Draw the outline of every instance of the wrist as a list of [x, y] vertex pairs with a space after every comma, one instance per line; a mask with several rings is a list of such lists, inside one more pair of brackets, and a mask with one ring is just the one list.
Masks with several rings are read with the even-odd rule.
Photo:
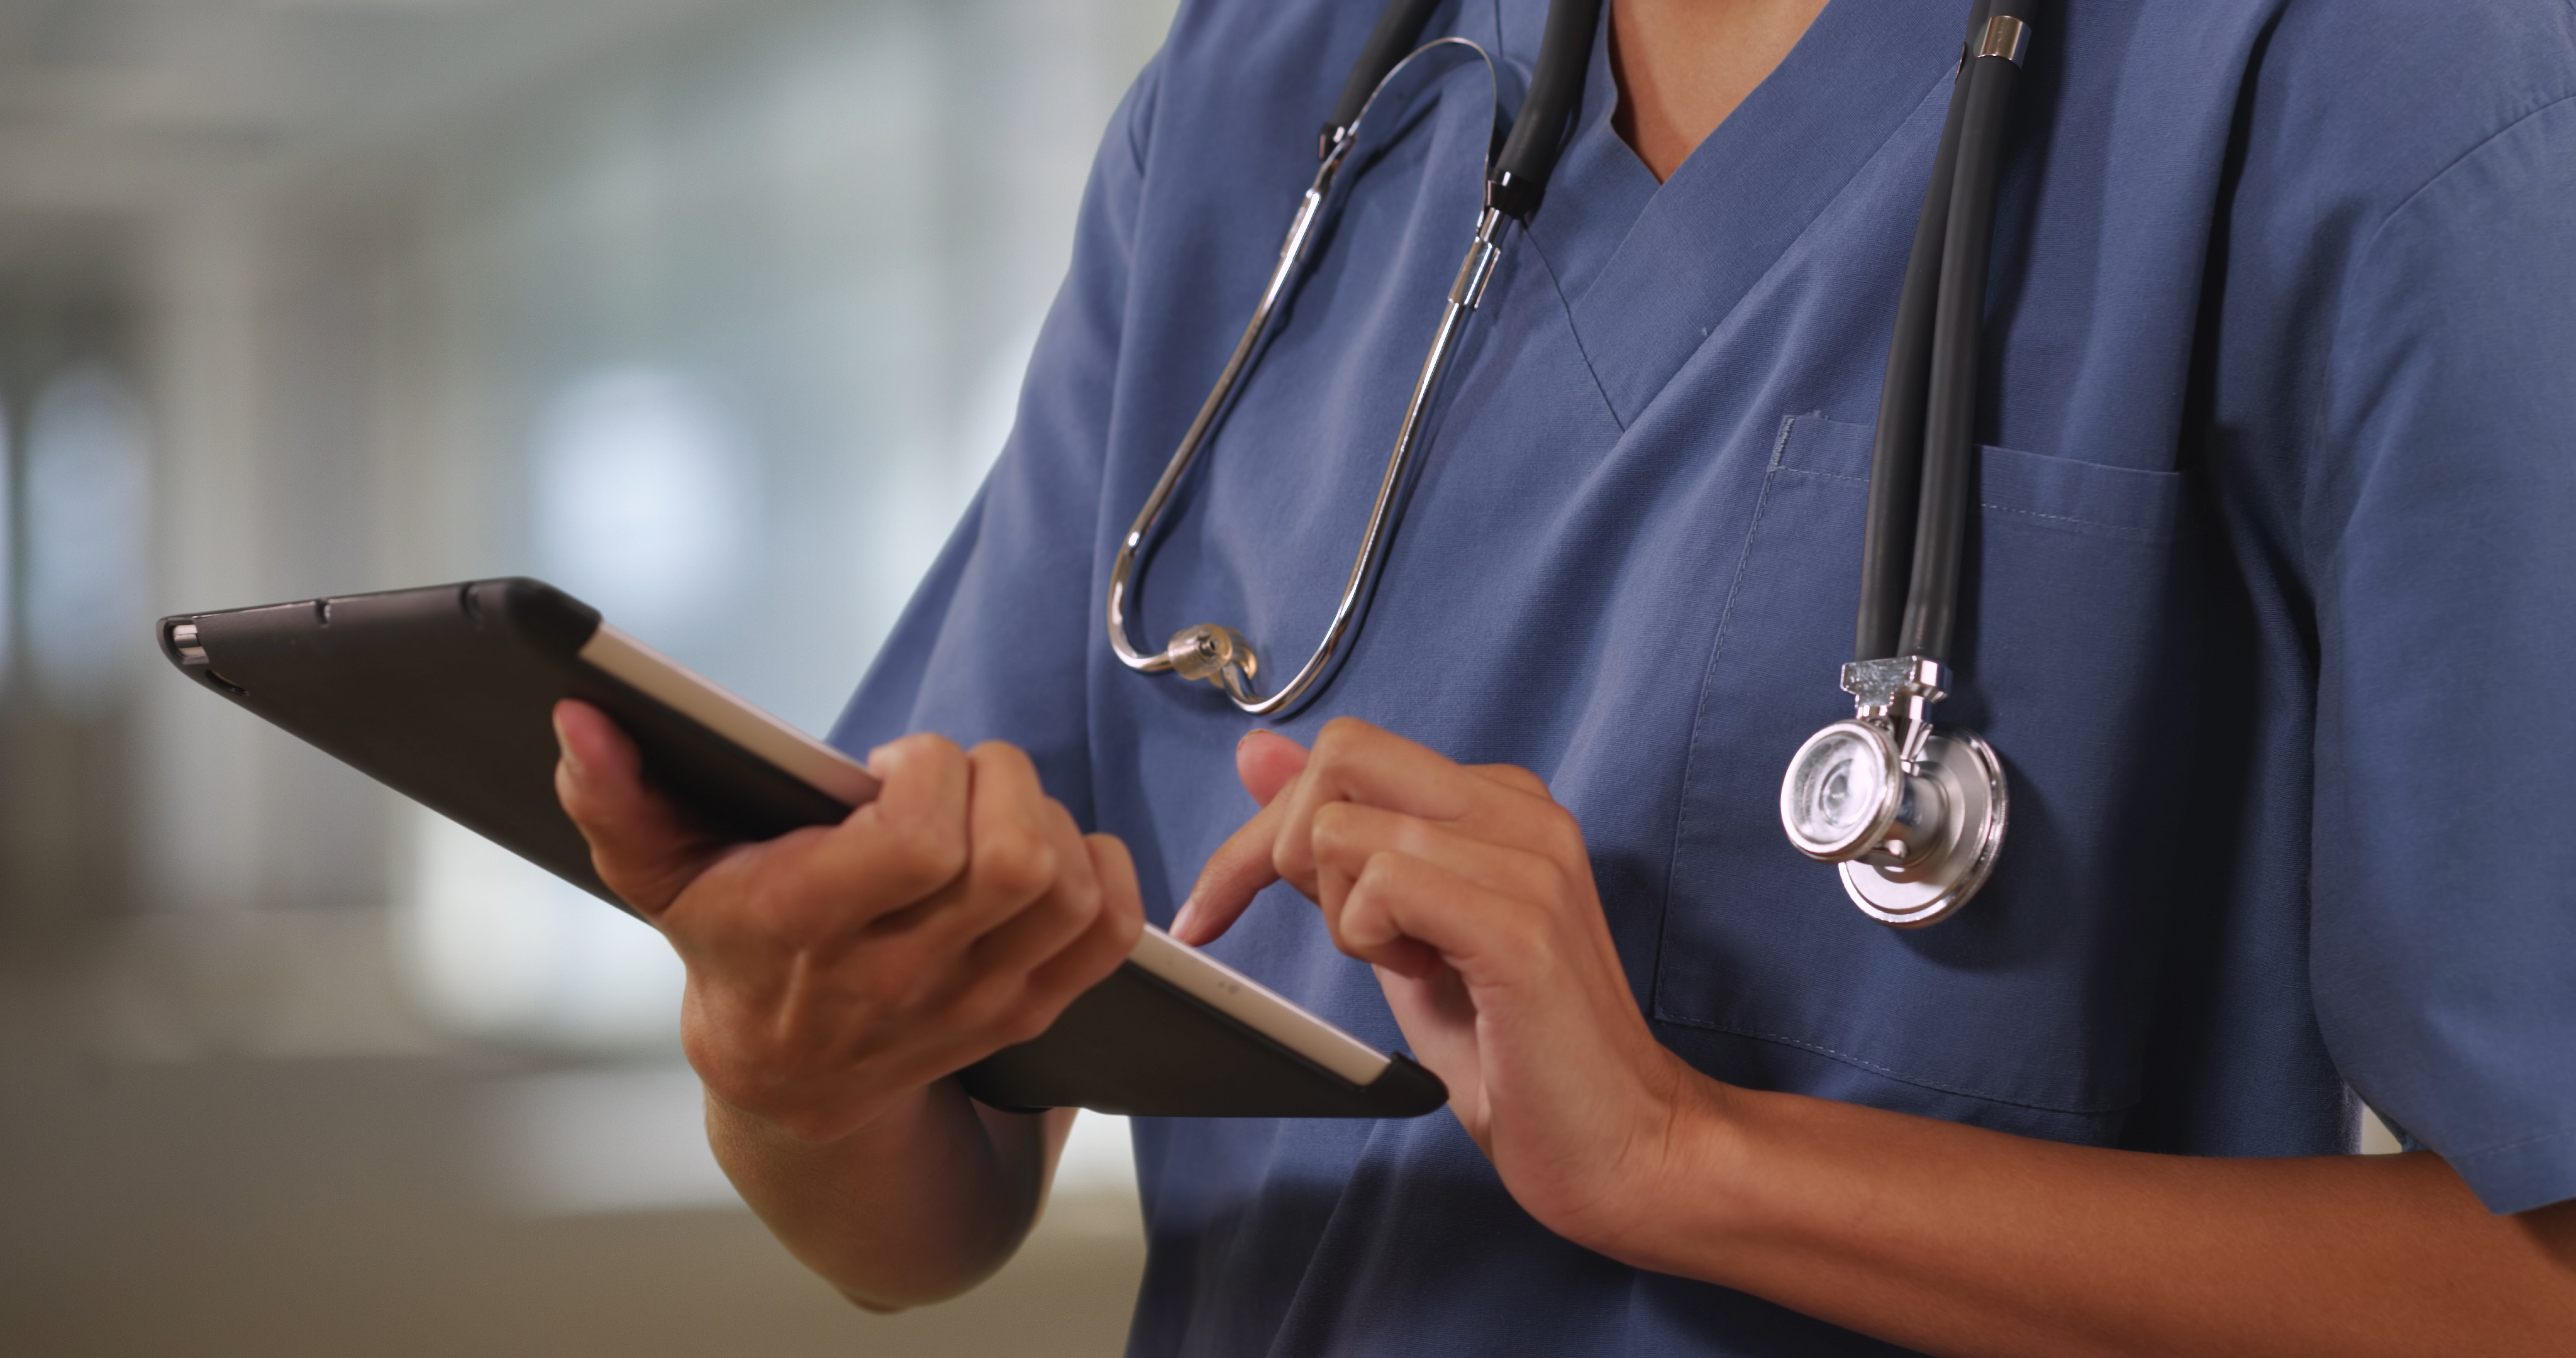
[[708, 1134], [717, 1160], [744, 1201], [794, 1255], [856, 1304], [873, 1311], [891, 1311], [951, 1298], [988, 1276], [1009, 1258], [1035, 1217], [1042, 1174], [1042, 1138], [1034, 1127], [1000, 1138], [954, 1079], [944, 1079], [883, 1101], [863, 1125], [830, 1138], [811, 1137], [780, 1119], [743, 1109], [711, 1091], [706, 1098]]
[[1710, 1242], [1726, 1238], [1736, 1226], [1747, 1180], [1745, 1135], [1737, 1107], [1747, 1094], [1700, 1073], [1669, 1053], [1659, 1087], [1653, 1090], [1616, 1179], [1602, 1198], [1603, 1208], [1576, 1239], [1580, 1244], [1635, 1267], [1662, 1272], [1697, 1271], [1707, 1260]]
[[868, 1098], [864, 1103], [828, 1108], [808, 1107], [779, 1111], [755, 1110], [729, 1100], [712, 1085], [705, 1085], [706, 1120], [711, 1141], [772, 1157], [844, 1153], [852, 1147], [890, 1138], [899, 1140], [913, 1133], [925, 1119], [939, 1082], [930, 1085], [892, 1091]]

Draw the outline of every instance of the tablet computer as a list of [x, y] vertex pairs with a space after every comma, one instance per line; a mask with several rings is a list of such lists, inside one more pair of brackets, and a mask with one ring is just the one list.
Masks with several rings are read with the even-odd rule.
[[[684, 668], [603, 621], [598, 611], [536, 579], [507, 578], [163, 618], [157, 630], [166, 658], [197, 683], [612, 904], [626, 908], [594, 873], [587, 844], [556, 801], [551, 708], [566, 697], [599, 706], [636, 741], [648, 778], [711, 831], [750, 841], [839, 820], [875, 795], [878, 781], [858, 762]], [[1149, 927], [1118, 971], [1073, 1002], [1047, 1032], [960, 1072], [968, 1092], [989, 1105], [1017, 1109], [1080, 1107], [1128, 1115], [1404, 1118], [1443, 1106], [1446, 1087], [1403, 1054], [1378, 1051], [1203, 953]]]

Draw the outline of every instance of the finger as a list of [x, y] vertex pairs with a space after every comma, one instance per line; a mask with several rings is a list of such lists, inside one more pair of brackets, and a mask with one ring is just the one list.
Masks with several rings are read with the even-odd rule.
[[1274, 854], [1281, 826], [1286, 823], [1298, 778], [1292, 778], [1289, 785], [1276, 793], [1270, 803], [1227, 838], [1211, 856], [1175, 916], [1169, 931], [1174, 939], [1197, 947], [1225, 934], [1260, 891], [1279, 879]]
[[560, 804], [591, 846], [594, 867], [604, 883], [648, 919], [656, 919], [727, 845], [704, 832], [643, 780], [640, 756], [629, 738], [604, 714], [586, 703], [566, 699], [556, 705], [552, 718], [560, 749], [554, 778]]
[[1278, 874], [1318, 900], [1311, 850], [1311, 825], [1317, 809], [1333, 802], [1357, 802], [1434, 821], [1457, 822], [1479, 836], [1498, 843], [1523, 843], [1531, 835], [1543, 835], [1550, 850], [1565, 850], [1563, 830], [1548, 821], [1563, 817], [1535, 778], [1466, 768], [1427, 747], [1353, 718], [1337, 718], [1320, 733], [1307, 769], [1281, 800], [1289, 805], [1287, 820], [1277, 831], [1275, 864]]
[[807, 866], [814, 881], [855, 884], [860, 889], [803, 894], [787, 908], [819, 911], [815, 919], [780, 922], [809, 937], [815, 930], [837, 933], [865, 926], [920, 903], [964, 877], [969, 857], [969, 805], [974, 773], [967, 753], [945, 737], [919, 732], [876, 748], [868, 758], [882, 785], [878, 797], [860, 808], [815, 843]]
[[1070, 945], [1032, 971], [1029, 984], [1033, 1006], [1045, 1012], [1049, 1023], [1071, 1001], [1111, 974], [1133, 952], [1145, 925], [1140, 888], [1132, 857], [1123, 842], [1109, 835], [1093, 834], [1085, 839], [1102, 889], [1102, 905], [1089, 928]]
[[1012, 919], [978, 943], [978, 981], [957, 1009], [960, 1025], [996, 1034], [1005, 1045], [1032, 1040], [1046, 1031], [1074, 999], [1104, 978], [1131, 953], [1144, 922], [1133, 867], [1122, 844], [1110, 836], [1093, 835], [1075, 846], [1099, 888], [1086, 914], [1070, 929], [1061, 928], [1066, 916], [1037, 906]]
[[1356, 718], [1333, 719], [1320, 733], [1310, 757], [1310, 777], [1300, 789], [1309, 797], [1358, 801], [1434, 820], [1454, 820], [1509, 793], [1502, 785], [1459, 764], [1431, 748]]
[[1042, 792], [1034, 766], [1020, 750], [1000, 742], [985, 742], [967, 754], [970, 787], [965, 811], [966, 851], [964, 871], [947, 886], [912, 905], [881, 918], [870, 927], [883, 934], [909, 934], [934, 956], [961, 950], [1044, 895], [1054, 883], [1058, 867], [1051, 817], [1064, 813]]
[[1388, 853], [1374, 857], [1345, 892], [1332, 936], [1343, 953], [1417, 981], [1429, 978], [1446, 968], [1466, 971], [1447, 945], [1411, 931], [1416, 927], [1455, 944], [1458, 918], [1493, 915], [1493, 893], [1430, 862], [1404, 854]]
[[1364, 868], [1342, 896], [1342, 910], [1333, 916], [1332, 945], [1347, 955], [1420, 982], [1453, 967], [1434, 942], [1408, 934], [1396, 921], [1396, 906], [1408, 903], [1414, 913], [1436, 907], [1469, 907], [1487, 892], [1431, 863], [1399, 853], [1382, 853]]
[[980, 985], [1017, 997], [1030, 971], [1085, 933], [1102, 907], [1103, 893], [1094, 854], [1070, 816], [1057, 804], [1049, 803], [1054, 813], [1049, 845], [1060, 868], [1053, 886], [1023, 908], [999, 920], [971, 944], [973, 969]]
[[1491, 842], [1452, 823], [1434, 822], [1358, 803], [1342, 802], [1321, 807], [1313, 827], [1313, 848], [1321, 876], [1346, 884], [1360, 873], [1369, 859], [1387, 852], [1419, 857], [1485, 889], [1537, 904], [1568, 899], [1565, 868], [1538, 849]]
[[1464, 766], [1468, 772], [1516, 792], [1552, 801], [1553, 796], [1545, 781], [1529, 769], [1514, 765], [1500, 764]]
[[1176, 912], [1169, 933], [1177, 940], [1196, 946], [1213, 940], [1227, 931], [1258, 892], [1277, 879], [1271, 854], [1279, 817], [1269, 813], [1280, 809], [1281, 794], [1307, 765], [1308, 750], [1282, 735], [1257, 729], [1238, 743], [1236, 759], [1239, 779], [1263, 810], [1231, 836], [1210, 859]]
[[1257, 804], [1267, 807], [1278, 794], [1308, 764], [1309, 752], [1293, 740], [1272, 731], [1254, 730], [1237, 745], [1236, 758], [1238, 777]]
[[1583, 894], [1573, 889], [1565, 868], [1542, 853], [1488, 842], [1445, 825], [1354, 803], [1334, 803], [1322, 809], [1313, 828], [1322, 904], [1330, 931], [1364, 947], [1387, 941], [1388, 919], [1354, 921], [1347, 918], [1349, 893], [1373, 862], [1388, 855], [1414, 858], [1493, 896], [1548, 911]]

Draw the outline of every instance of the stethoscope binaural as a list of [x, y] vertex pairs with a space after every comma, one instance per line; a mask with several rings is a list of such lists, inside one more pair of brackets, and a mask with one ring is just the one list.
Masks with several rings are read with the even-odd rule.
[[[2005, 777], [1993, 750], [1970, 730], [1932, 724], [1928, 710], [1945, 696], [1974, 463], [1973, 422], [1987, 267], [2008, 109], [2037, 0], [1977, 0], [1905, 277], [1882, 395], [1868, 496], [1855, 656], [1840, 677], [1857, 710], [1814, 734], [1793, 756], [1779, 799], [1783, 825], [1798, 851], [1837, 865], [1848, 895], [1873, 919], [1914, 928], [1948, 916], [1984, 885], [2003, 837], [2007, 806]], [[1302, 667], [1268, 695], [1256, 689], [1261, 660], [1240, 631], [1211, 623], [1183, 628], [1159, 651], [1137, 649], [1126, 623], [1137, 574], [1162, 511], [1224, 414], [1258, 351], [1280, 300], [1307, 257], [1315, 226], [1378, 94], [1405, 63], [1440, 46], [1474, 47], [1457, 38], [1414, 46], [1438, 0], [1390, 0], [1319, 137], [1320, 168], [1300, 200], [1267, 285], [1233, 352], [1117, 550], [1106, 594], [1111, 649], [1130, 670], [1213, 683], [1244, 713], [1283, 716], [1317, 695], [1347, 651], [1380, 572], [1428, 410], [1467, 318], [1479, 305], [1496, 265], [1505, 220], [1526, 221], [1540, 202], [1580, 97], [1601, 0], [1553, 0], [1529, 90], [1497, 154], [1489, 155], [1482, 210], [1409, 399], [1356, 557], [1325, 635]]]
[[1580, 93], [1600, 0], [1553, 0], [1531, 86], [1498, 154], [1489, 154], [1483, 204], [1468, 251], [1447, 296], [1433, 342], [1415, 382], [1359, 550], [1324, 637], [1302, 668], [1274, 693], [1256, 692], [1260, 658], [1239, 631], [1210, 623], [1183, 628], [1158, 652], [1135, 648], [1125, 622], [1133, 578], [1148, 538], [1176, 486], [1223, 415], [1269, 326], [1277, 304], [1307, 253], [1316, 221], [1379, 93], [1402, 65], [1436, 47], [1453, 46], [1484, 56], [1473, 44], [1452, 38], [1418, 49], [1413, 45], [1439, 0], [1393, 0], [1382, 13], [1319, 138], [1320, 167], [1300, 200], [1268, 284], [1228, 361], [1116, 553], [1105, 602], [1112, 651], [1128, 668], [1145, 674], [1169, 673], [1218, 685], [1237, 708], [1258, 716], [1284, 715], [1319, 692], [1358, 624], [1391, 539], [1394, 509], [1404, 489], [1431, 399], [1444, 373], [1467, 315], [1479, 305], [1500, 253], [1498, 241], [1505, 218], [1525, 220], [1541, 199]]

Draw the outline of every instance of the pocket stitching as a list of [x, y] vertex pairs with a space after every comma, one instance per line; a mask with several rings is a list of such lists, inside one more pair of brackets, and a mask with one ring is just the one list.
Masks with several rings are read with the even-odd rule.
[[1682, 795], [1677, 797], [1665, 871], [1665, 891], [1657, 916], [1656, 944], [1648, 995], [1653, 1008], [1659, 1012], [1669, 915], [1675, 907], [1674, 895], [1679, 871], [1679, 857], [1688, 802], [1687, 793], [1694, 775], [1716, 667], [1723, 655], [1729, 624], [1747, 574], [1750, 556], [1768, 507], [1777, 474], [1785, 469], [1784, 454], [1799, 416], [1785, 417], [1774, 445], [1740, 553], [1737, 568], [1718, 618], [1694, 711], [1681, 779]]
[[[2171, 535], [2158, 530], [2067, 515], [2054, 514], [1988, 501], [1980, 501], [1978, 507], [1985, 510], [2070, 525], [2094, 531], [2119, 535], [2150, 543], [2162, 540]], [[1808, 468], [1780, 465], [1773, 469], [1778, 472], [1865, 485], [1868, 479]]]
[[2090, 1106], [2053, 1104], [1995, 1094], [1968, 1087], [1914, 1075], [1812, 1041], [1714, 1022], [1672, 1015], [1658, 1006], [1655, 1019], [1674, 1025], [1770, 1042], [1818, 1054], [1892, 1081], [2005, 1106], [2025, 1108], [2043, 1112], [2085, 1116], [2103, 1116], [2135, 1106], [2135, 1101]]
[[[2176, 535], [2174, 526], [2151, 527], [2043, 511], [1981, 498], [1976, 505], [1981, 509], [2118, 536], [2147, 544], [2169, 540]], [[2171, 479], [2180, 475], [2172, 471], [2155, 472], [2063, 458], [2004, 445], [1979, 445], [1977, 449], [1981, 478], [1987, 451], [2019, 458], [2034, 459], [2053, 465], [2085, 468], [2087, 473]], [[1785, 461], [1790, 432], [1784, 427], [1782, 438], [1774, 453], [1771, 469], [1806, 476], [1865, 484], [1868, 477], [1814, 466], [1790, 464]], [[1827, 430], [1845, 429], [1867, 436], [1870, 427], [1833, 419], [1820, 412], [1806, 412], [1790, 419], [1789, 424], [1811, 421]]]
[[2169, 537], [2169, 533], [2065, 515], [2058, 515], [1981, 501], [1980, 507], [1987, 510], [2080, 527], [2091, 531], [2111, 534], [2145, 543], [2159, 542]]

